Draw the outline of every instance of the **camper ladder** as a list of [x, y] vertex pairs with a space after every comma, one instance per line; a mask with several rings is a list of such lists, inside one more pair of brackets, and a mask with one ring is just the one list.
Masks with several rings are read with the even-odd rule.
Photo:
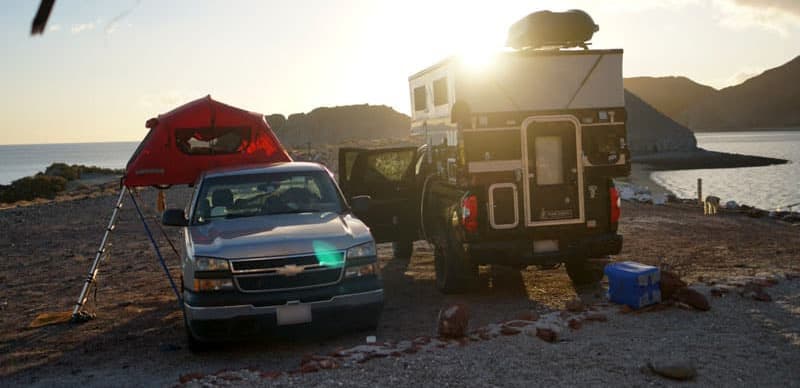
[[123, 184], [119, 196], [104, 234], [92, 265], [90, 269], [78, 299], [72, 313], [72, 320], [75, 321], [80, 320], [80, 312], [88, 296], [89, 289], [96, 279], [99, 263], [106, 251], [106, 245], [111, 231], [114, 230], [118, 215], [122, 205], [127, 188]]

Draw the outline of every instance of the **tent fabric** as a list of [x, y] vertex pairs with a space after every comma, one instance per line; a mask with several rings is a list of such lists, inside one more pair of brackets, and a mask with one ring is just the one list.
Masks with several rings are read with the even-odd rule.
[[213, 168], [253, 164], [259, 164], [291, 161], [290, 157], [270, 128], [263, 115], [247, 111], [213, 100], [209, 95], [188, 103], [148, 121], [146, 125], [150, 130], [130, 159], [126, 167], [123, 182], [126, 187], [193, 184], [202, 172]]

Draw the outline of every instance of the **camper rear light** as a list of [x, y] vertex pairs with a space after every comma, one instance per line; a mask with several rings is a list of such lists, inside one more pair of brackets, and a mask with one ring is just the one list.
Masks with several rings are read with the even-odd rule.
[[620, 216], [620, 198], [618, 192], [616, 188], [612, 186], [609, 188], [610, 206], [610, 220], [611, 224], [617, 224], [619, 220]]
[[462, 200], [462, 225], [466, 232], [473, 233], [478, 231], [478, 224], [477, 197], [474, 195], [469, 195]]

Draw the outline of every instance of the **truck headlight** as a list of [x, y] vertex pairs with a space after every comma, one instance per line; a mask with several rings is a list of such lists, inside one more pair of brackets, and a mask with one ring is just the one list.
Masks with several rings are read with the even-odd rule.
[[232, 280], [229, 278], [225, 278], [221, 279], [194, 279], [194, 291], [202, 292], [206, 291], [216, 291], [233, 290], [234, 288]]
[[199, 257], [195, 259], [195, 271], [228, 271], [230, 267], [228, 261], [224, 259], [211, 258], [205, 257]]
[[365, 276], [376, 275], [380, 275], [380, 268], [377, 262], [366, 264], [353, 266], [349, 266], [345, 268], [345, 278], [353, 278]]
[[369, 242], [352, 247], [347, 250], [346, 258], [349, 259], [361, 258], [368, 257], [372, 257], [376, 256], [376, 246], [373, 240]]

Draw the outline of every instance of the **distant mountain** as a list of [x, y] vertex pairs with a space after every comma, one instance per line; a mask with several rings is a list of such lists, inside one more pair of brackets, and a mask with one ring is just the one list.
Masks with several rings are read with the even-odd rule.
[[626, 89], [625, 94], [626, 109], [628, 117], [627, 121], [628, 143], [633, 156], [662, 152], [693, 151], [697, 149], [697, 142], [692, 131], [663, 114], [645, 102], [635, 94]]
[[761, 74], [750, 79], [739, 85], [722, 89], [711, 98], [701, 101], [687, 110], [683, 116], [690, 127], [699, 130], [746, 130], [755, 128], [800, 127], [800, 56], [781, 66], [768, 70]]
[[[282, 143], [286, 146], [303, 149], [309, 141], [312, 145], [337, 144], [353, 139], [362, 140], [391, 139], [407, 138], [410, 134], [410, 117], [385, 106], [365, 105], [318, 108], [306, 114], [300, 113], [291, 115], [287, 118], [280, 114], [266, 116], [267, 120]], [[628, 139], [632, 152], [637, 155], [671, 151], [691, 151], [696, 149], [696, 141], [691, 131], [662, 114], [633, 94], [626, 91], [626, 105], [628, 113]]]
[[674, 120], [696, 131], [731, 130], [751, 130], [788, 127], [800, 127], [800, 56], [783, 65], [769, 70], [738, 85], [718, 90], [697, 83], [684, 77], [640, 77], [625, 79], [625, 87], [648, 103]]
[[410, 135], [410, 118], [406, 115], [398, 112], [388, 106], [363, 104], [357, 105], [317, 108], [308, 113], [300, 113], [292, 114], [287, 118], [280, 114], [273, 114], [265, 117], [282, 143], [287, 146], [296, 147], [304, 146], [310, 141], [313, 145], [328, 144], [335, 144], [354, 139], [364, 140], [379, 139], [404, 138]]
[[624, 79], [624, 88], [641, 98], [654, 108], [684, 125], [688, 124], [682, 119], [681, 115], [694, 105], [715, 95], [718, 91], [711, 87], [699, 84], [685, 77], [634, 77]]

